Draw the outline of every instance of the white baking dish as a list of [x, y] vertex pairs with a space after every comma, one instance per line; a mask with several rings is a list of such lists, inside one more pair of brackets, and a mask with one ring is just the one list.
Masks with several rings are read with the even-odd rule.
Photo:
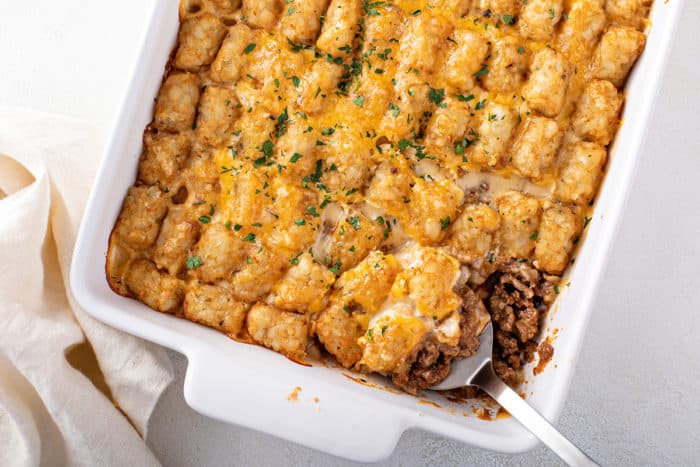
[[[470, 405], [452, 403], [437, 394], [427, 393], [418, 398], [361, 384], [346, 377], [347, 371], [322, 366], [304, 367], [261, 347], [238, 343], [211, 329], [153, 311], [136, 301], [113, 294], [105, 280], [105, 256], [110, 232], [128, 187], [133, 183], [140, 154], [142, 130], [152, 117], [153, 101], [161, 82], [162, 72], [176, 38], [178, 1], [174, 0], [155, 0], [150, 15], [150, 28], [142, 40], [141, 54], [131, 74], [129, 90], [124, 100], [92, 192], [78, 238], [70, 278], [72, 292], [80, 305], [96, 318], [115, 327], [183, 353], [189, 361], [184, 390], [186, 401], [196, 410], [210, 417], [260, 430], [323, 451], [358, 461], [377, 461], [390, 455], [402, 433], [409, 428], [422, 429], [484, 448], [511, 453], [524, 452], [538, 442], [515, 421], [506, 417], [487, 422], [472, 414]], [[522, 389], [528, 401], [550, 420], [555, 420], [562, 409], [591, 312], [596, 288], [632, 178], [683, 1], [657, 1], [653, 11], [651, 32], [647, 47], [628, 84], [623, 126], [618, 136], [585, 243], [577, 255], [574, 269], [570, 272], [571, 286], [564, 287], [548, 318], [549, 335], [557, 328], [554, 359], [542, 374], [532, 378], [532, 367], [526, 369], [528, 382]], [[380, 378], [366, 378], [374, 384], [384, 385]], [[289, 397], [300, 386], [297, 398]]]

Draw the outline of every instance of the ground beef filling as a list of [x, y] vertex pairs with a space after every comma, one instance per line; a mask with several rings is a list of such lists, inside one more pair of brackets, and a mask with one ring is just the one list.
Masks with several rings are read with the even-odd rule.
[[449, 374], [452, 360], [471, 356], [476, 352], [479, 346], [479, 341], [476, 335], [487, 312], [481, 299], [470, 288], [466, 287], [461, 291], [463, 302], [460, 312], [461, 317], [460, 322], [461, 333], [460, 340], [457, 345], [449, 345], [439, 342], [434, 335], [430, 335], [408, 355], [403, 358], [392, 375], [392, 382], [405, 391], [415, 395], [419, 390], [428, 388], [444, 380]]
[[[544, 314], [556, 296], [555, 287], [557, 278], [545, 277], [529, 264], [514, 261], [498, 265], [496, 270], [478, 290], [479, 296], [465, 284], [458, 291], [464, 299], [461, 312], [461, 339], [457, 346], [451, 346], [438, 342], [434, 335], [430, 335], [410, 354], [403, 358], [392, 376], [392, 383], [411, 394], [438, 384], [449, 375], [452, 360], [472, 356], [480, 346], [477, 336], [479, 318], [486, 311], [490, 314], [494, 328], [493, 365], [498, 376], [511, 386], [517, 385], [522, 377], [522, 367], [538, 348], [537, 338], [540, 332], [540, 324]], [[467, 397], [474, 397], [471, 391]]]
[[555, 287], [558, 278], [546, 276], [527, 263], [513, 261], [501, 265], [487, 280], [480, 290], [492, 319], [494, 327], [494, 345], [493, 362], [496, 373], [510, 386], [520, 383], [522, 366], [531, 359], [538, 346], [536, 339], [540, 332], [540, 325], [545, 312], [556, 297]]

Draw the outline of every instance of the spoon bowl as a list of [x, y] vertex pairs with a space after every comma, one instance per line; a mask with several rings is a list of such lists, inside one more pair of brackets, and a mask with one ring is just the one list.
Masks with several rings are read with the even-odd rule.
[[472, 356], [453, 362], [450, 374], [440, 383], [429, 389], [436, 390], [444, 390], [453, 389], [465, 386], [475, 386], [483, 390], [493, 398], [519, 422], [536, 436], [559, 457], [570, 466], [595, 466], [599, 465], [555, 429], [549, 422], [497, 376], [494, 370], [492, 362], [493, 340], [493, 327], [490, 321], [480, 336], [480, 344], [477, 353]]

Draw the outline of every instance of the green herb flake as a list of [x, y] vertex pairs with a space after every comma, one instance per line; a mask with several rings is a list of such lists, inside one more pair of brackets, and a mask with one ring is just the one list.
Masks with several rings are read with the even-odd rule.
[[437, 105], [439, 105], [443, 102], [445, 94], [445, 90], [442, 88], [440, 89], [430, 88], [429, 95], [429, 100], [433, 102]]
[[244, 52], [246, 54], [248, 54], [252, 52], [256, 47], [256, 43], [250, 43], [245, 47]]
[[390, 110], [393, 117], [396, 118], [400, 113], [400, 108], [396, 105], [392, 103], [391, 102], [388, 106], [389, 110]]
[[451, 223], [451, 219], [449, 216], [445, 218], [440, 220], [441, 224], [441, 230], [443, 230], [443, 231], [447, 229]]
[[334, 265], [328, 269], [336, 275], [339, 275], [340, 268], [342, 267], [342, 263], [340, 260], [336, 261]]
[[293, 222], [298, 226], [302, 226], [306, 224], [306, 220], [302, 218], [298, 219], [297, 219]]
[[199, 256], [191, 256], [193, 257], [188, 257], [186, 261], [186, 266], [188, 270], [191, 270], [202, 266], [204, 264]]
[[359, 107], [363, 107], [364, 101], [364, 97], [365, 96], [361, 95], [353, 99], [353, 103]]
[[486, 64], [482, 64], [482, 66], [480, 70], [473, 74], [473, 76], [479, 77], [487, 75], [489, 72], [488, 68]]
[[475, 95], [471, 94], [467, 96], [461, 95], [456, 95], [455, 97], [460, 101], [465, 102], [469, 102], [475, 99]]
[[202, 224], [209, 224], [211, 220], [212, 219], [208, 216], [201, 216], [200, 215], [199, 220]]
[[243, 241], [253, 243], [255, 242], [255, 238], [256, 238], [255, 234], [251, 233], [248, 233], [243, 239]]
[[300, 257], [303, 253], [303, 251], [291, 258], [290, 259], [290, 263], [293, 265], [298, 265], [300, 260], [299, 259]]
[[360, 218], [357, 216], [352, 216], [348, 218], [348, 222], [356, 231], [360, 230], [361, 226], [360, 225]]
[[508, 25], [512, 25], [516, 22], [517, 18], [512, 15], [508, 14], [504, 15], [502, 17], [503, 22]]
[[539, 236], [539, 232], [538, 231], [534, 231], [529, 238], [531, 239], [529, 240], [536, 240], [538, 237]]

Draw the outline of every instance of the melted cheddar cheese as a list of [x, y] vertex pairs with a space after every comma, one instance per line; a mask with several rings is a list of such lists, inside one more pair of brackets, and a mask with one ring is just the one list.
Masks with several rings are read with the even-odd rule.
[[465, 319], [460, 287], [479, 287], [502, 261], [530, 262], [544, 273], [560, 275], [565, 271], [600, 183], [609, 145], [618, 127], [624, 80], [645, 45], [641, 19], [648, 13], [648, 2], [623, 0], [532, 0], [528, 2], [493, 0], [244, 0], [240, 2], [193, 0], [181, 2], [182, 24], [178, 48], [157, 100], [154, 119], [144, 135], [145, 146], [136, 186], [129, 191], [112, 237], [107, 267], [112, 288], [161, 311], [178, 314], [219, 329], [236, 339], [259, 343], [301, 362], [316, 339], [345, 366], [389, 375], [428, 338], [449, 346], [458, 346]]

